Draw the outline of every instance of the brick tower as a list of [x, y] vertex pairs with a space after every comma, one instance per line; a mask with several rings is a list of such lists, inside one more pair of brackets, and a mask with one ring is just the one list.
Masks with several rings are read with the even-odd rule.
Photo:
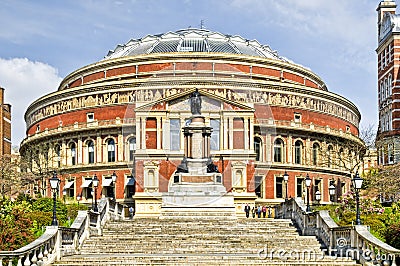
[[378, 68], [378, 96], [379, 122], [376, 143], [378, 154], [378, 162], [381, 166], [400, 162], [400, 90], [399, 69], [400, 59], [398, 55], [400, 52], [400, 16], [395, 13], [396, 9], [396, 5], [394, 1], [381, 1], [377, 9], [378, 15], [378, 48], [376, 48]]
[[4, 88], [0, 88], [0, 103], [2, 108], [0, 110], [0, 135], [1, 139], [0, 144], [0, 155], [10, 155], [11, 153], [11, 105], [9, 104], [4, 103]]

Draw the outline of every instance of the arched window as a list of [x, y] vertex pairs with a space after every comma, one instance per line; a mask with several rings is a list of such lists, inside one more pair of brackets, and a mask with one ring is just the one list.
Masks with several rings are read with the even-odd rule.
[[262, 143], [261, 138], [257, 137], [255, 137], [254, 140], [254, 148], [256, 155], [256, 161], [261, 161], [262, 159]]
[[109, 139], [107, 142], [108, 160], [108, 162], [115, 162], [115, 141], [113, 139]]
[[75, 143], [71, 143], [69, 148], [70, 148], [71, 164], [72, 165], [76, 165], [76, 147]]
[[294, 163], [297, 164], [301, 164], [302, 162], [302, 157], [303, 143], [299, 140], [298, 139], [295, 143], [295, 153], [294, 151], [295, 158]]
[[134, 155], [136, 148], [136, 138], [133, 138], [129, 139], [129, 161], [133, 161], [134, 159]]
[[61, 165], [61, 149], [60, 145], [56, 145], [55, 148], [54, 147], [56, 157], [57, 165], [59, 168]]
[[278, 162], [282, 163], [283, 161], [283, 141], [280, 139], [276, 139], [274, 143], [274, 162]]
[[87, 149], [88, 155], [88, 162], [89, 164], [93, 164], [94, 162], [94, 142], [90, 140], [90, 141], [87, 142], [87, 146], [88, 150]]
[[313, 165], [315, 165], [315, 167], [318, 163], [318, 158], [320, 147], [318, 143], [314, 143], [313, 146], [312, 153], [312, 157]]

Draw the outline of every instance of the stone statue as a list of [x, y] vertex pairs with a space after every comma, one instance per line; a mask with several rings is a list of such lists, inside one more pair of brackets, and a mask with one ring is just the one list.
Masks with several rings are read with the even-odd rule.
[[182, 161], [181, 160], [181, 164], [177, 167], [176, 173], [188, 173], [187, 159], [185, 156]]
[[207, 173], [219, 173], [218, 167], [214, 164], [211, 158], [212, 157], [209, 157], [207, 163]]
[[190, 103], [191, 111], [192, 115], [201, 115], [201, 98], [200, 93], [199, 93], [197, 88], [196, 87], [196, 91], [192, 93], [190, 99]]

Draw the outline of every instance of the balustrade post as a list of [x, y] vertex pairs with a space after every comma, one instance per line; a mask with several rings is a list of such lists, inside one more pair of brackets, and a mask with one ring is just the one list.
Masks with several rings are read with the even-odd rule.
[[[20, 256], [18, 260], [17, 266], [22, 266], [22, 262], [23, 256]], [[11, 262], [11, 266], [12, 264], [12, 260], [10, 260]]]
[[31, 259], [32, 264], [30, 265], [33, 266], [37, 266], [37, 260], [38, 262], [36, 255], [36, 250], [33, 250], [33, 255]]
[[26, 256], [25, 260], [23, 265], [26, 266], [30, 266], [31, 264], [29, 257], [29, 253], [27, 253]]
[[41, 247], [39, 248], [38, 261], [38, 265], [41, 266], [43, 263], [43, 248], [45, 247]]

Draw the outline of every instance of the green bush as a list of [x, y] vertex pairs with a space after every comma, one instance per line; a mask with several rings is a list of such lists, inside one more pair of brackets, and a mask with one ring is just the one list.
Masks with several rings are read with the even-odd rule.
[[5, 251], [14, 250], [26, 245], [34, 240], [34, 235], [31, 229], [33, 222], [27, 217], [27, 213], [19, 208], [13, 208], [12, 212], [8, 216], [3, 219], [0, 219], [0, 249]]
[[389, 227], [387, 227], [385, 234], [385, 238], [388, 244], [396, 248], [400, 248], [400, 222], [399, 222], [391, 224]]
[[[33, 202], [33, 209], [37, 211], [48, 212], [46, 213], [51, 213], [51, 217], [52, 217], [53, 207], [53, 199], [51, 198], [40, 198]], [[68, 221], [68, 217], [67, 215], [68, 211], [66, 206], [62, 201], [58, 200], [57, 199], [56, 206], [56, 212], [59, 223], [61, 225], [67, 222]], [[52, 224], [50, 222], [48, 225]]]

